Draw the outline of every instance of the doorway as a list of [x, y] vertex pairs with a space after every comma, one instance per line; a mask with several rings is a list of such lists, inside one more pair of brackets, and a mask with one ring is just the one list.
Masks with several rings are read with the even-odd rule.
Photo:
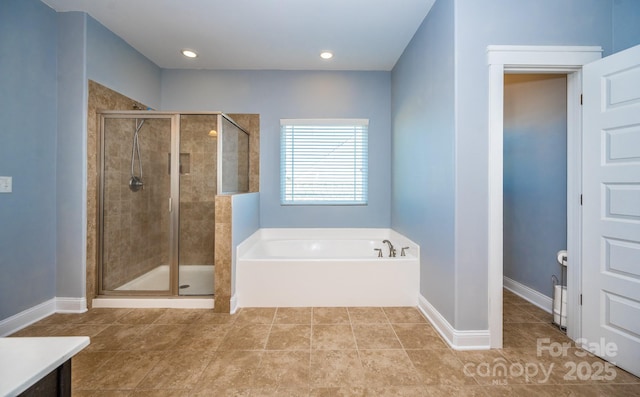
[[[581, 120], [580, 98], [581, 90], [581, 69], [583, 65], [601, 58], [602, 49], [598, 47], [545, 47], [523, 46], [488, 46], [489, 79], [489, 184], [488, 271], [488, 318], [491, 348], [501, 348], [503, 344], [503, 289], [503, 160], [504, 90], [504, 74], [509, 72], [532, 73], [555, 73], [567, 75], [567, 202], [567, 248], [570, 257], [575, 258], [575, 263], [580, 263], [579, 251], [580, 211], [579, 204], [581, 167], [580, 158], [581, 149], [580, 142]], [[580, 314], [578, 309], [580, 270], [578, 266], [569, 269], [568, 280], [567, 312], [575, 314], [567, 320], [567, 331], [572, 340], [580, 336]]]
[[536, 305], [550, 312], [554, 288], [552, 280], [555, 275], [556, 285], [563, 281], [562, 269], [556, 258], [558, 251], [567, 249], [567, 79], [565, 74], [505, 74], [504, 79], [504, 121], [503, 144], [504, 148], [503, 195], [503, 272], [506, 288], [514, 291]]

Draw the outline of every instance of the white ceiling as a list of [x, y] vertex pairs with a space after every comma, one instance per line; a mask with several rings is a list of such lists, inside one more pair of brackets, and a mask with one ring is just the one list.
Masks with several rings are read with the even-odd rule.
[[[428, 12], [435, 0], [41, 0], [58, 12], [73, 11], [86, 12], [160, 67], [165, 68], [280, 70], [391, 70]], [[197, 59], [186, 59], [178, 52], [183, 48], [195, 49], [199, 55]], [[318, 54], [324, 50], [331, 50], [336, 55], [330, 60], [322, 60]]]

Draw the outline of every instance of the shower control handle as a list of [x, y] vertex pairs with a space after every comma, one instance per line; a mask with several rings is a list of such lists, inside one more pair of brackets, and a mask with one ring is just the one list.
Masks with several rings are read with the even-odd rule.
[[129, 182], [129, 187], [132, 192], [136, 192], [144, 188], [144, 184], [141, 178], [136, 176], [132, 176]]

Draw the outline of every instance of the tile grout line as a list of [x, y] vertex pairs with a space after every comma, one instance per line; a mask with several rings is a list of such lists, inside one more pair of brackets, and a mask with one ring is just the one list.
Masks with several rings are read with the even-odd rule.
[[309, 346], [309, 359], [307, 371], [308, 375], [308, 386], [309, 392], [311, 391], [312, 379], [312, 373], [311, 369], [312, 367], [313, 345], [314, 320], [315, 314], [315, 308], [311, 307], [310, 325]]

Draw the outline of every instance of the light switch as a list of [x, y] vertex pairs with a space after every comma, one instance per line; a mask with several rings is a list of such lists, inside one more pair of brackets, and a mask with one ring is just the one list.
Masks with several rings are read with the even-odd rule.
[[11, 193], [12, 191], [12, 177], [8, 176], [0, 176], [0, 193]]

